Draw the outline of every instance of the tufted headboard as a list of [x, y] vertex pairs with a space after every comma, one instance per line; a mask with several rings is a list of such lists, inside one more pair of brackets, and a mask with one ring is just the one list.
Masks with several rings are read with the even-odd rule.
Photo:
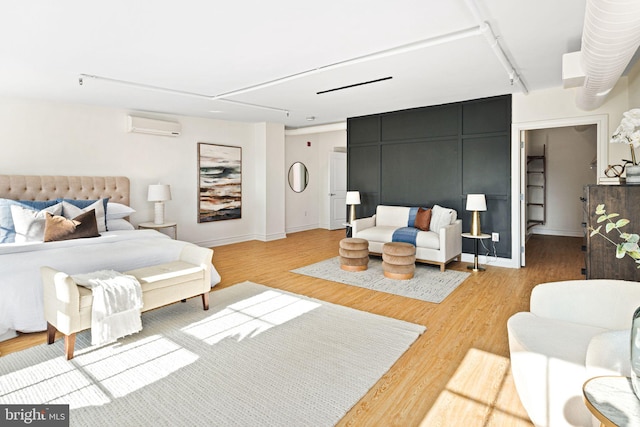
[[82, 200], [89, 200], [109, 197], [111, 202], [129, 205], [130, 201], [130, 185], [128, 177], [102, 177], [80, 176], [55, 176], [23, 175], [0, 175], [0, 198], [16, 200], [37, 200], [41, 201], [62, 198]]

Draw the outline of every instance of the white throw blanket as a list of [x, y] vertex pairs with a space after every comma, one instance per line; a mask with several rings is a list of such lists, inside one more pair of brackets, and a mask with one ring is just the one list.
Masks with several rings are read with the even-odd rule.
[[100, 345], [114, 341], [121, 337], [138, 332], [142, 329], [141, 317], [142, 301], [142, 293], [140, 284], [135, 277], [110, 270], [101, 270], [92, 273], [73, 275], [72, 279], [78, 284], [92, 290], [93, 297], [91, 331], [92, 345]]

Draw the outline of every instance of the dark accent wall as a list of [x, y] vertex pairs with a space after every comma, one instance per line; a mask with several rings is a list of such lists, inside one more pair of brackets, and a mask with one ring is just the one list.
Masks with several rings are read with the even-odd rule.
[[[456, 209], [463, 222], [463, 231], [469, 231], [471, 214], [464, 210], [467, 194], [482, 193], [486, 195], [487, 211], [481, 213], [482, 232], [500, 232], [500, 241], [496, 244], [497, 256], [511, 258], [511, 95], [502, 96], [352, 118], [347, 119], [348, 189], [360, 191], [362, 204], [357, 207], [358, 218], [374, 215], [377, 204], [430, 207], [435, 204]], [[473, 253], [473, 242], [463, 238], [463, 252]], [[488, 247], [490, 240], [484, 240]]]

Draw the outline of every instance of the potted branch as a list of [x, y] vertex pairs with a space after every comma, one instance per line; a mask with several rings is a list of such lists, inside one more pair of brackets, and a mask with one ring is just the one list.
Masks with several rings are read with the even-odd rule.
[[631, 109], [623, 114], [623, 119], [610, 140], [611, 143], [624, 143], [629, 145], [631, 156], [631, 161], [625, 160], [625, 162], [632, 164], [626, 167], [626, 183], [634, 185], [640, 184], [640, 166], [637, 161], [635, 153], [635, 149], [640, 146], [640, 109]]

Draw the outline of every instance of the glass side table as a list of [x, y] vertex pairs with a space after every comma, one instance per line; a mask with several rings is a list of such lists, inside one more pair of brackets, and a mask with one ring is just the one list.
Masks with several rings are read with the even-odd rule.
[[640, 401], [636, 396], [633, 391], [630, 378], [621, 376], [602, 376], [590, 379], [585, 382], [583, 386], [583, 392], [585, 404], [591, 413], [601, 422], [601, 426], [610, 427], [640, 427]]

